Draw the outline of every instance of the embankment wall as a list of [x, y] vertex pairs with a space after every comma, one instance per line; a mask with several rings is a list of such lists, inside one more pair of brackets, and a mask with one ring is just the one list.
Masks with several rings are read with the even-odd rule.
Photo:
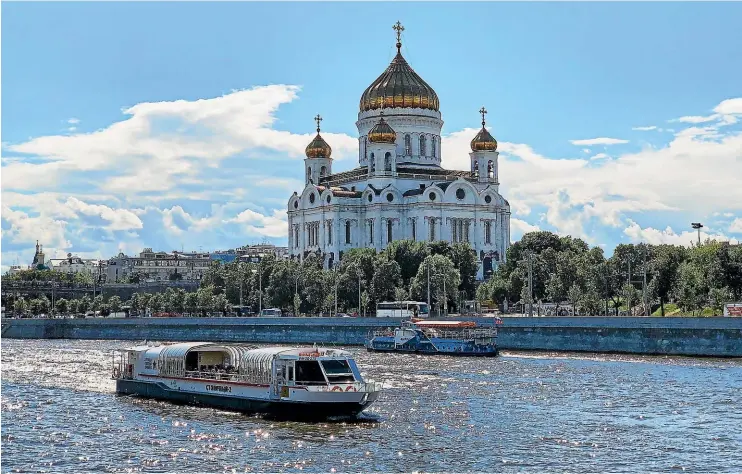
[[[351, 318], [98, 318], [94, 319], [2, 319], [2, 337], [22, 339], [96, 339], [148, 341], [201, 341], [246, 342], [284, 344], [309, 343], [347, 345], [363, 344], [365, 336], [372, 330], [398, 326], [401, 319]], [[502, 349], [523, 350], [605, 352], [645, 354], [732, 357], [742, 357], [742, 318], [555, 317], [551, 318], [531, 318], [505, 317], [499, 333], [498, 344]], [[458, 318], [492, 324], [492, 318]]]

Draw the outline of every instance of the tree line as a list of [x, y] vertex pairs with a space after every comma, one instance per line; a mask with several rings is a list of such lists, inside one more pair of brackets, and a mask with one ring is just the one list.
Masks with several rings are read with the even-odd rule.
[[[345, 312], [372, 313], [378, 302], [404, 300], [429, 301], [434, 309], [458, 312], [464, 301], [475, 299], [492, 306], [548, 302], [569, 307], [579, 314], [661, 314], [683, 312], [693, 314], [719, 314], [726, 302], [742, 300], [742, 247], [709, 240], [701, 244], [688, 247], [672, 245], [618, 244], [610, 258], [606, 258], [602, 248], [590, 246], [581, 239], [540, 231], [526, 234], [508, 249], [506, 262], [501, 264], [486, 282], [479, 284], [475, 280], [478, 268], [477, 254], [466, 243], [395, 241], [379, 253], [369, 247], [346, 251], [340, 263], [330, 270], [323, 269], [321, 256], [310, 254], [302, 261], [281, 259], [269, 254], [259, 263], [214, 263], [205, 272], [198, 290], [194, 292], [171, 288], [161, 293], [135, 293], [130, 300], [123, 302], [116, 296], [106, 299], [101, 296], [57, 300], [53, 309], [47, 296], [29, 300], [4, 295], [4, 300], [13, 309], [38, 314], [56, 311], [60, 313], [115, 312], [125, 306], [135, 313], [172, 312], [199, 315], [221, 312], [225, 314], [237, 305], [247, 312], [256, 312], [261, 308], [278, 307], [287, 315]], [[31, 270], [12, 277], [31, 280], [83, 278], [46, 270]]]
[[[725, 303], [742, 300], [742, 246], [709, 240], [699, 245], [694, 244], [689, 247], [675, 245], [619, 244], [610, 258], [606, 258], [601, 247], [590, 248], [582, 239], [558, 236], [550, 232], [541, 231], [527, 234], [508, 249], [507, 260], [490, 279], [477, 290], [478, 299], [502, 302], [506, 299], [510, 302], [530, 303], [547, 302], [568, 304], [583, 314], [658, 314], [664, 316], [669, 308], [673, 313], [680, 309], [685, 314], [720, 314]], [[532, 292], [528, 284], [529, 266], [532, 280]]]

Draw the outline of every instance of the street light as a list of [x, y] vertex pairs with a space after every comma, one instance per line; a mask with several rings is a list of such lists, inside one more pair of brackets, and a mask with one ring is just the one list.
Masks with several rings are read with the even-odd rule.
[[700, 234], [700, 229], [704, 227], [702, 223], [692, 223], [692, 228], [697, 230], [698, 232], [698, 243], [699, 247], [701, 245]]

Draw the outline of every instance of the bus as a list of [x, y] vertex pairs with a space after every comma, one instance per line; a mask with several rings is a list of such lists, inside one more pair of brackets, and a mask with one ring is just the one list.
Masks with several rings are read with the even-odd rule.
[[396, 301], [394, 302], [381, 302], [377, 304], [376, 313], [376, 317], [417, 318], [426, 318], [430, 315], [427, 303], [412, 301]]
[[267, 308], [262, 310], [260, 314], [261, 317], [281, 317], [283, 316], [282, 311], [278, 308]]

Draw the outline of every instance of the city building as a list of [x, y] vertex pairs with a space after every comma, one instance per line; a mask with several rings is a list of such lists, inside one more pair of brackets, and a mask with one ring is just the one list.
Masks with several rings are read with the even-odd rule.
[[400, 34], [403, 28], [397, 21], [397, 53], [389, 66], [361, 95], [356, 125], [359, 137], [358, 166], [348, 171], [333, 174], [332, 148], [320, 134], [321, 116], [315, 117], [317, 134], [306, 149], [304, 190], [292, 195], [288, 201], [289, 252], [292, 257], [302, 259], [311, 252], [320, 255], [328, 268], [341, 258], [345, 250], [361, 247], [382, 249], [395, 240], [467, 242], [475, 249], [480, 263], [477, 278], [482, 279], [491, 274], [504, 259], [510, 243], [510, 204], [500, 195], [497, 142], [485, 126], [485, 108], [480, 109], [482, 128], [471, 141], [470, 167], [468, 171], [442, 169], [441, 130], [443, 124], [438, 95], [412, 68], [402, 56]]
[[48, 267], [55, 271], [71, 274], [78, 273], [86, 273], [92, 276], [96, 282], [100, 282], [105, 281], [106, 275], [106, 269], [108, 262], [104, 260], [92, 259], [84, 259], [78, 256], [74, 256], [69, 252], [66, 258], [58, 259], [48, 259]]
[[134, 280], [142, 282], [189, 281], [196, 281], [200, 280], [212, 261], [209, 253], [199, 252], [155, 252], [150, 248], [146, 248], [136, 257], [128, 256], [122, 253], [113, 258], [109, 259], [106, 271], [108, 283], [122, 283]]
[[288, 247], [280, 247], [267, 243], [258, 244], [243, 246], [236, 249], [231, 249], [224, 251], [216, 251], [211, 253], [210, 257], [212, 261], [217, 261], [221, 263], [229, 263], [237, 260], [249, 263], [258, 263], [265, 256], [270, 254], [274, 255], [279, 259], [283, 259], [287, 258], [288, 252]]

